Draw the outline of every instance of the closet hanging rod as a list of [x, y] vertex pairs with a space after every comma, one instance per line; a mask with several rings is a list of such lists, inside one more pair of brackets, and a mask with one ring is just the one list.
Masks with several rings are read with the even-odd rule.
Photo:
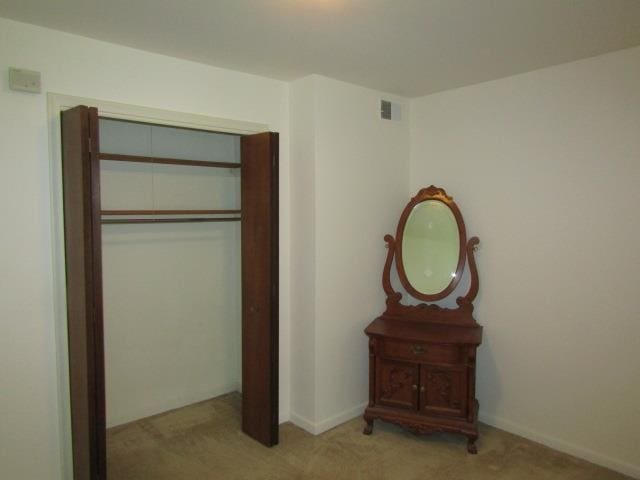
[[147, 163], [158, 164], [165, 164], [189, 166], [209, 167], [220, 168], [241, 168], [241, 163], [209, 161], [190, 160], [160, 157], [155, 157], [132, 155], [128, 155], [105, 153], [99, 153], [98, 156], [100, 160], [105, 160], [127, 162]]
[[211, 218], [195, 217], [197, 218], [172, 218], [150, 219], [101, 219], [101, 224], [136, 224], [159, 223], [192, 223], [215, 222], [225, 222], [240, 221], [241, 217]]
[[240, 214], [242, 210], [234, 210], [228, 209], [226, 210], [102, 210], [101, 214], [106, 216], [121, 215], [173, 215], [196, 214], [209, 214], [213, 215], [218, 214]]

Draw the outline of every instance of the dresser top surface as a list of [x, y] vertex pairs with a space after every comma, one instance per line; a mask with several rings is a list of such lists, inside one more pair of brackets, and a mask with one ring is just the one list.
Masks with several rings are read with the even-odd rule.
[[482, 335], [482, 326], [478, 325], [463, 326], [450, 324], [400, 320], [381, 316], [372, 321], [365, 330], [365, 333], [370, 336], [377, 336], [412, 341], [419, 341], [429, 343], [469, 344], [478, 345], [481, 343]]

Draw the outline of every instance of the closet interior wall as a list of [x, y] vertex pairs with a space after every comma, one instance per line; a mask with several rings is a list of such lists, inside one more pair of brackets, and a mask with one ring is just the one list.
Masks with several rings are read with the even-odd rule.
[[[241, 372], [241, 227], [239, 221], [201, 223], [102, 224], [107, 428], [240, 389]], [[102, 210], [240, 210], [240, 169], [127, 162], [101, 160], [101, 192]], [[100, 122], [100, 153], [240, 163], [240, 136], [150, 125], [102, 118]], [[111, 219], [163, 218], [167, 216], [146, 215], [102, 217]], [[188, 219], [201, 215], [171, 215]], [[222, 217], [240, 217], [238, 213]]]

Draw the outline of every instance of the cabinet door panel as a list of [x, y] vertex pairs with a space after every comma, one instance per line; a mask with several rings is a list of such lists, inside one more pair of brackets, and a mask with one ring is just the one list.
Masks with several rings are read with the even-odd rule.
[[398, 408], [417, 410], [417, 394], [419, 378], [419, 369], [418, 365], [409, 363], [390, 360], [382, 358], [377, 358], [378, 364], [376, 368], [376, 403], [382, 405]]
[[420, 375], [420, 411], [427, 414], [435, 415], [464, 416], [466, 413], [467, 404], [466, 369], [463, 367], [439, 367], [422, 365]]

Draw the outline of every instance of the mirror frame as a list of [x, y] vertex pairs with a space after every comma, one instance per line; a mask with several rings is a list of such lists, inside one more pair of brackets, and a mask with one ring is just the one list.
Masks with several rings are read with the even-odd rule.
[[[462, 276], [466, 260], [466, 231], [464, 222], [460, 211], [452, 197], [448, 196], [443, 189], [431, 185], [427, 188], [420, 190], [417, 195], [413, 197], [405, 207], [402, 213], [397, 227], [395, 247], [395, 251], [396, 267], [400, 281], [405, 290], [412, 296], [423, 301], [434, 301], [444, 299], [454, 291], [458, 284]], [[410, 214], [417, 205], [428, 200], [432, 200], [439, 201], [447, 206], [453, 214], [457, 224], [459, 241], [459, 254], [455, 274], [448, 286], [439, 292], [432, 294], [426, 294], [416, 290], [408, 279], [404, 267], [402, 253], [403, 236], [405, 227]]]

